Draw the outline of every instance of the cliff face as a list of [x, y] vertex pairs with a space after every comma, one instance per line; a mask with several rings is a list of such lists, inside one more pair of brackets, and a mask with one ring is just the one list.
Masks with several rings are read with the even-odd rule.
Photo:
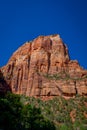
[[4, 79], [4, 77], [1, 71], [1, 68], [0, 70], [0, 96], [4, 95], [7, 91], [11, 91], [10, 87]]
[[14, 93], [27, 95], [28, 96], [40, 97], [45, 98], [50, 98], [56, 96], [60, 96], [58, 95], [69, 97], [75, 96], [77, 94], [83, 95], [87, 95], [87, 71], [83, 70], [79, 65], [77, 61], [74, 61], [70, 60], [67, 47], [63, 42], [59, 35], [51, 35], [49, 36], [40, 36], [34, 40], [30, 42], [27, 42], [16, 51], [12, 56], [6, 66], [4, 66], [1, 70], [4, 76], [5, 80], [10, 87], [12, 92]]

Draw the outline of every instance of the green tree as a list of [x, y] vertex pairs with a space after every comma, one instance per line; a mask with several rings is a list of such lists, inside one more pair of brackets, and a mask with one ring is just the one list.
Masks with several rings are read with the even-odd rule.
[[55, 128], [54, 124], [47, 119], [45, 119], [41, 113], [41, 109], [40, 108], [36, 108], [35, 105], [25, 104], [21, 103], [20, 99], [21, 97], [21, 96], [9, 93], [3, 98], [0, 98], [0, 129], [7, 130], [45, 130], [43, 129], [51, 130], [55, 130]]
[[0, 127], [4, 129], [5, 130], [5, 129], [8, 130], [6, 129], [11, 130], [9, 129], [13, 130], [17, 130], [21, 128], [21, 122], [20, 118], [21, 120], [21, 115], [22, 105], [19, 101], [19, 97], [17, 95], [9, 94], [4, 98], [0, 98]]
[[27, 130], [45, 130], [43, 129], [55, 130], [55, 127], [53, 123], [46, 119], [45, 120], [43, 116], [42, 116], [40, 108], [36, 108], [34, 105], [32, 108], [32, 106], [28, 104], [26, 105], [25, 105], [22, 111], [22, 116], [23, 114], [22, 121], [23, 121], [22, 124], [23, 128], [25, 128]]

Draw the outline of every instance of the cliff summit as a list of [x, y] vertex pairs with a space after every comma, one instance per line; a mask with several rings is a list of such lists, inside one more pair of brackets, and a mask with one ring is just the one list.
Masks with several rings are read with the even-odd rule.
[[27, 42], [22, 46], [15, 52], [13, 54], [9, 60], [6, 66], [2, 67], [1, 70], [2, 73], [5, 81], [8, 85], [13, 93], [20, 94], [22, 94], [28, 96], [40, 97], [44, 99], [48, 99], [56, 96], [73, 97], [78, 94], [83, 95], [87, 95], [87, 71], [82, 68], [79, 64], [78, 61], [74, 61], [70, 59], [67, 46], [65, 45], [59, 35], [51, 35], [47, 36], [40, 36], [32, 41], [31, 42]]

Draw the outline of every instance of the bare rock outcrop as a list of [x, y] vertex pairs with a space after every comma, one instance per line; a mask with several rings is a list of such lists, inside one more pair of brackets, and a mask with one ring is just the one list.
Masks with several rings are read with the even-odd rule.
[[45, 98], [50, 98], [55, 96], [59, 96], [59, 95], [67, 97], [72, 97], [76, 95], [77, 94], [83, 95], [87, 95], [87, 71], [82, 68], [79, 64], [78, 61], [71, 61], [68, 53], [68, 49], [66, 45], [63, 42], [59, 35], [51, 35], [49, 36], [40, 36], [32, 41], [31, 42], [27, 42], [16, 51], [12, 56], [8, 62], [6, 66], [2, 67], [1, 70], [5, 79], [5, 80], [10, 87], [12, 92], [14, 93], [28, 95], [26, 96], [31, 96]]

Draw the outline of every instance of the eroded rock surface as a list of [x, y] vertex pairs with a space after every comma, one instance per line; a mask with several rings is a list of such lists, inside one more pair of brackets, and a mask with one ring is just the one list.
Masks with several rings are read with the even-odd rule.
[[67, 47], [63, 42], [59, 35], [51, 35], [49, 36], [40, 36], [31, 42], [27, 42], [16, 51], [12, 56], [8, 62], [6, 66], [2, 67], [1, 69], [6, 81], [10, 87], [13, 93], [22, 94], [29, 96], [39, 97], [46, 98], [62, 95], [60, 96], [71, 97], [72, 97], [76, 95], [77, 94], [83, 95], [87, 95], [87, 71], [82, 68], [78, 63], [78, 61], [71, 61], [68, 53], [68, 49]]

